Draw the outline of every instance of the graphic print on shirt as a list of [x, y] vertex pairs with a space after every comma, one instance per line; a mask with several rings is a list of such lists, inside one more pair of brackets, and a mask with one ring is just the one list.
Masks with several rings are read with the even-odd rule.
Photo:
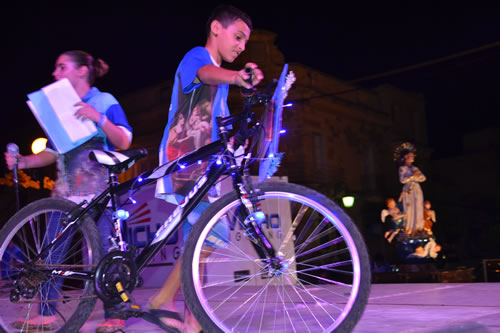
[[[182, 156], [211, 142], [212, 130], [212, 107], [213, 101], [218, 87], [202, 85], [187, 94], [178, 91], [179, 101], [179, 106], [169, 130], [166, 152], [167, 160], [170, 161]], [[190, 167], [179, 171], [172, 175], [172, 181], [174, 192], [185, 196], [195, 182], [204, 172], [206, 168], [206, 163], [199, 165], [193, 165]]]

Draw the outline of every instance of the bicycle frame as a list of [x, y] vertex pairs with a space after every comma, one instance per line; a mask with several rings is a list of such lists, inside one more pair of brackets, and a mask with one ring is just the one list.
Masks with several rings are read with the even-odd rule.
[[[79, 205], [77, 209], [66, 217], [66, 225], [59, 235], [33, 259], [31, 264], [43, 257], [48, 251], [74, 227], [78, 226], [85, 221], [84, 216], [89, 213], [96, 222], [104, 211], [111, 200], [114, 213], [118, 207], [117, 200], [118, 196], [152, 183], [179, 170], [201, 162], [209, 162], [206, 172], [198, 179], [193, 187], [177, 207], [162, 224], [153, 237], [134, 260], [138, 274], [149, 263], [166, 243], [171, 235], [179, 229], [181, 224], [202, 200], [212, 186], [216, 184], [221, 176], [230, 172], [233, 179], [233, 186], [246, 210], [245, 214], [249, 216], [256, 211], [251, 198], [245, 189], [243, 177], [246, 171], [237, 165], [234, 154], [228, 147], [229, 137], [226, 127], [238, 121], [243, 121], [243, 128], [245, 132], [252, 115], [250, 105], [257, 102], [248, 100], [242, 113], [224, 118], [218, 118], [217, 123], [221, 139], [200, 148], [179, 158], [121, 184], [118, 184], [116, 175], [109, 173], [109, 187], [82, 209], [86, 202]], [[252, 243], [257, 252], [263, 259], [274, 257], [275, 251], [256, 221], [251, 221], [244, 226], [252, 233], [258, 244]], [[54, 269], [40, 269], [39, 271], [49, 274], [53, 277], [66, 276], [82, 280], [94, 280], [96, 271], [86, 271]], [[122, 251], [128, 251], [123, 240], [121, 221], [119, 218], [113, 217], [115, 228], [114, 240], [119, 240], [118, 245]]]

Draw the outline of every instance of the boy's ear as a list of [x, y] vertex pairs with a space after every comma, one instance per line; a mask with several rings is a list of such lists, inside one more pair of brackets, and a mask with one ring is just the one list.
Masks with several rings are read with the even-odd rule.
[[217, 37], [222, 27], [221, 23], [217, 20], [213, 20], [211, 24], [211, 34], [215, 37]]

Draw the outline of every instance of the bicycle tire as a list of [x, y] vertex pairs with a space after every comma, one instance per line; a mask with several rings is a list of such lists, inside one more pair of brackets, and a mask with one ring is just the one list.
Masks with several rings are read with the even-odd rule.
[[[254, 185], [262, 211], [267, 215], [263, 230], [278, 251], [280, 266], [261, 260], [249, 244], [248, 237], [237, 238], [237, 233], [228, 235], [222, 230], [236, 229], [245, 217], [239, 215], [241, 203], [234, 192], [228, 193], [207, 208], [191, 231], [185, 246], [182, 265], [182, 279], [185, 302], [204, 330], [210, 332], [294, 332], [350, 332], [360, 319], [369, 297], [371, 276], [368, 253], [362, 236], [349, 216], [334, 202], [318, 192], [296, 184], [277, 182], [266, 182]], [[273, 231], [273, 224], [280, 227]]]
[[[52, 278], [35, 286], [36, 294], [32, 299], [21, 297], [20, 302], [11, 302], [9, 292], [12, 288], [12, 281], [19, 277], [19, 261], [23, 262], [39, 253], [42, 246], [47, 244], [47, 232], [58, 233], [63, 225], [58, 222], [60, 218], [75, 208], [76, 204], [64, 199], [46, 198], [34, 202], [24, 207], [13, 216], [0, 231], [0, 256], [3, 260], [2, 265], [2, 271], [3, 282], [8, 284], [7, 294], [2, 296], [5, 306], [10, 307], [9, 311], [2, 311], [0, 315], [0, 332], [46, 331], [69, 332], [78, 332], [90, 315], [97, 301], [94, 291], [94, 285], [92, 281], [81, 282], [68, 275], [57, 280]], [[102, 248], [100, 236], [93, 220], [87, 216], [80, 228], [75, 228], [69, 237], [63, 237], [54, 247], [43, 260], [44, 264], [52, 263], [57, 266], [63, 264], [66, 269], [71, 270], [71, 265], [96, 265], [102, 257]], [[57, 318], [53, 324], [41, 326], [29, 325], [25, 322], [49, 308], [54, 309], [54, 304], [56, 311], [52, 311]], [[48, 297], [47, 286], [53, 286], [57, 283], [58, 287], [50, 288], [57, 294], [55, 298], [51, 297], [44, 300], [63, 299], [65, 301], [49, 302], [43, 302], [42, 292]], [[8, 255], [9, 261], [5, 262]]]

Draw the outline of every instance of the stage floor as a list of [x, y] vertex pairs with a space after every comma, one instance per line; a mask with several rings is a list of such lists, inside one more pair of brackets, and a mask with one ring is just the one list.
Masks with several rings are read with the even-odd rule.
[[376, 284], [372, 285], [371, 295], [366, 309], [354, 332], [359, 333], [382, 333], [389, 332], [424, 333], [434, 333], [457, 332], [470, 333], [500, 332], [500, 283], [426, 283], [418, 284]]
[[[417, 284], [373, 284], [370, 299], [363, 316], [355, 329], [353, 333], [394, 333], [398, 332], [417, 333], [443, 333], [448, 332], [459, 333], [473, 333], [500, 332], [500, 283], [427, 283]], [[128, 319], [126, 333], [145, 332], [162, 332], [157, 327], [138, 319]], [[97, 324], [102, 320], [103, 311], [100, 305], [94, 311], [91, 317], [81, 331], [87, 333], [94, 332]], [[148, 298], [154, 291], [153, 289], [139, 289], [134, 292], [134, 297], [139, 304], [145, 304]], [[179, 302], [179, 308], [183, 305]]]
[[[373, 284], [369, 302], [363, 316], [353, 332], [358, 333], [392, 333], [396, 332], [419, 333], [431, 333], [457, 332], [469, 333], [500, 332], [500, 283], [405, 283], [400, 284]], [[155, 326], [137, 318], [127, 319], [126, 333], [163, 332]], [[95, 328], [103, 319], [103, 303], [99, 302], [89, 319], [80, 332], [85, 333], [95, 332]], [[133, 295], [137, 304], [144, 305], [149, 297], [154, 293], [155, 289], [140, 288], [134, 291]], [[182, 300], [179, 300], [178, 308], [182, 308]]]

